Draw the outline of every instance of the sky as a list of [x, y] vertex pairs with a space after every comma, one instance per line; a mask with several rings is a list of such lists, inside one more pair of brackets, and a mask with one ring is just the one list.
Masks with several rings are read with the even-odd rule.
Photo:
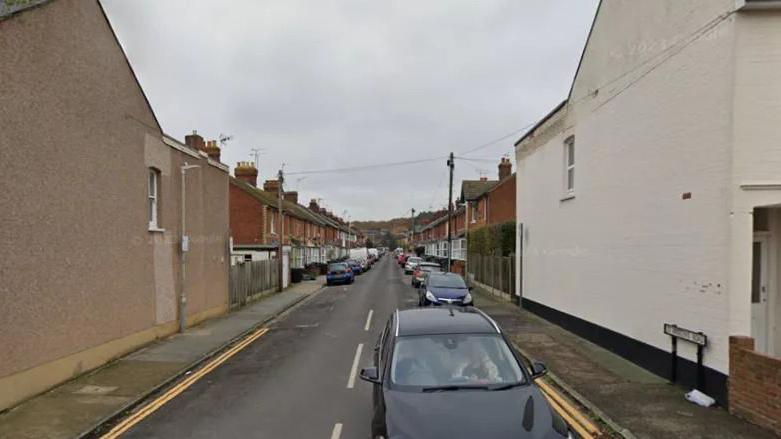
[[[454, 199], [459, 194], [461, 179], [496, 178], [499, 159], [506, 154], [514, 161], [513, 144], [527, 128], [567, 96], [599, 0], [403, 0], [382, 2], [361, 0], [236, 0], [228, 2], [197, 0], [101, 0], [164, 131], [179, 140], [194, 130], [209, 140], [224, 134], [233, 136], [222, 151], [222, 161], [233, 169], [238, 161], [255, 161], [251, 149], [259, 148], [259, 182], [275, 177], [281, 167], [285, 173], [285, 190], [298, 190], [300, 204], [315, 199], [333, 212], [356, 221], [408, 216], [411, 208], [421, 211], [442, 208], [448, 201], [447, 155], [451, 152], [471, 160], [455, 160]], [[344, 170], [366, 165], [383, 165], [362, 169]]]

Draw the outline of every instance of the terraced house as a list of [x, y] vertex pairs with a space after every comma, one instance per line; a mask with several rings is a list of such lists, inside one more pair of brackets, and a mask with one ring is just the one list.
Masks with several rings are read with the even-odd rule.
[[228, 310], [228, 168], [219, 162], [219, 149], [214, 141], [195, 148], [164, 134], [98, 1], [51, 1], [0, 2], [0, 97], [0, 187], [0, 243], [0, 410], [187, 326], [224, 313]]
[[[279, 180], [266, 180], [261, 188], [257, 187], [258, 171], [253, 162], [239, 162], [234, 171], [235, 177], [230, 179], [230, 216], [233, 262], [265, 260], [275, 258], [281, 241], [282, 245], [288, 248], [291, 268], [303, 268], [311, 262], [322, 262], [342, 256], [345, 252], [341, 235], [349, 230], [339, 218], [320, 208], [313, 199], [308, 208], [298, 204], [298, 192], [292, 191], [280, 191]], [[280, 192], [282, 196], [282, 215], [279, 214], [279, 198]]]
[[[492, 180], [482, 177], [478, 180], [462, 180], [461, 192], [453, 211], [450, 223], [448, 223], [446, 210], [439, 212], [435, 218], [415, 231], [415, 245], [423, 247], [425, 256], [446, 262], [448, 255], [448, 230], [451, 230], [452, 251], [451, 270], [463, 274], [469, 273], [468, 236], [470, 231], [475, 232], [486, 226], [491, 226], [514, 221], [516, 196], [515, 198], [516, 181], [509, 158], [502, 157], [498, 166], [498, 180]], [[496, 253], [490, 250], [490, 255]]]

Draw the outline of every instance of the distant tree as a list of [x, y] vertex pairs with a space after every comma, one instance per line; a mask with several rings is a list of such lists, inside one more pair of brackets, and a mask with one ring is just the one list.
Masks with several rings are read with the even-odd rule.
[[374, 242], [370, 239], [368, 237], [365, 241], [365, 246], [368, 248], [375, 248]]

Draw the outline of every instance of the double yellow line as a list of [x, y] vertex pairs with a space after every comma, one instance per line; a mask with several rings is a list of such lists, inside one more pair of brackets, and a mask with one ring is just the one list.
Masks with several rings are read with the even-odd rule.
[[100, 439], [113, 439], [120, 436], [188, 388], [204, 376], [219, 366], [254, 341], [261, 337], [269, 331], [269, 328], [265, 327], [257, 330], [232, 347], [210, 361], [204, 366], [180, 382], [152, 401], [148, 403], [113, 427], [110, 431], [103, 435]]
[[557, 392], [548, 384], [541, 380], [537, 380], [536, 382], [551, 405], [579, 435], [582, 439], [592, 439], [601, 437], [602, 433], [591, 421], [573, 406], [569, 403]]

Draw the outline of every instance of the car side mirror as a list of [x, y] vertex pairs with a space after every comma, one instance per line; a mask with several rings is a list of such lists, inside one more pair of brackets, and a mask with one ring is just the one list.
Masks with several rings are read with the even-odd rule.
[[472, 285], [468, 286], [468, 290], [470, 291], [474, 290], [474, 286], [470, 286]]
[[534, 361], [532, 364], [532, 378], [535, 379], [539, 378], [547, 374], [548, 370], [547, 367], [544, 362], [538, 361]]
[[362, 368], [359, 375], [362, 380], [373, 383], [377, 384], [381, 383], [379, 376], [377, 367]]

